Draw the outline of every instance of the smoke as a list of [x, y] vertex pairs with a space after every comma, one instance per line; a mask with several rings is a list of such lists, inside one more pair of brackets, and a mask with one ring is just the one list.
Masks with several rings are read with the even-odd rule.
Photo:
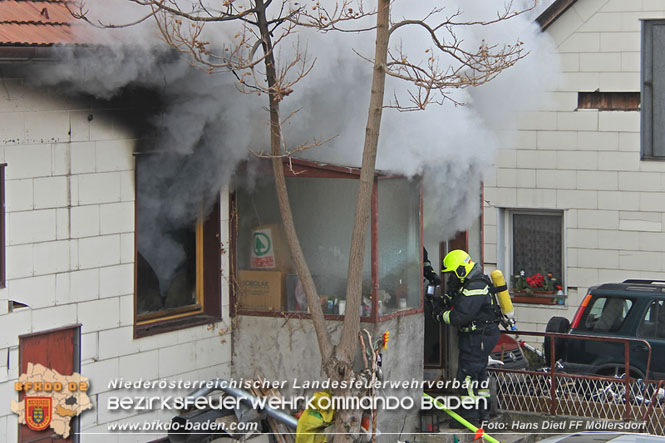
[[[136, 26], [110, 30], [85, 30], [104, 46], [93, 50], [63, 49], [60, 63], [38, 78], [43, 84], [67, 86], [72, 92], [90, 94], [101, 99], [109, 99], [134, 86], [158, 91], [163, 106], [150, 120], [154, 149], [171, 153], [145, 161], [145, 177], [136, 185], [146, 189], [139, 200], [139, 229], [148, 234], [139, 236], [139, 249], [155, 270], [161, 283], [165, 285], [185, 255], [168, 233], [193, 222], [198, 214], [207, 209], [222, 185], [229, 183], [238, 163], [250, 157], [248, 149], [268, 152], [267, 97], [237, 91], [237, 78], [228, 73], [211, 75], [190, 66], [190, 59], [167, 48], [151, 19]], [[470, 48], [477, 48], [482, 41], [500, 45], [523, 41], [529, 56], [485, 86], [449, 92], [453, 98], [467, 105], [459, 107], [449, 100], [419, 112], [400, 112], [394, 109], [384, 109], [377, 167], [390, 172], [424, 177], [427, 214], [425, 229], [443, 240], [470, 226], [481, 209], [477, 199], [481, 182], [491, 170], [499, 144], [499, 134], [514, 128], [514, 111], [527, 109], [539, 101], [557, 69], [552, 43], [539, 30], [531, 13], [494, 26], [461, 27], [456, 33]], [[305, 158], [352, 166], [360, 165], [367, 115], [372, 66], [362, 57], [373, 58], [374, 33], [320, 33], [303, 29], [281, 42], [276, 57], [287, 61], [298, 51], [305, 51], [314, 67], [281, 104], [283, 117], [295, 113], [283, 126], [286, 148], [331, 138], [329, 143], [301, 154]], [[146, 11], [125, 0], [99, 1], [89, 4], [90, 20], [108, 23], [131, 22], [143, 16]], [[492, 19], [503, 6], [503, 1], [471, 0], [448, 0], [441, 16], [463, 10], [460, 19]], [[413, 61], [426, 60], [430, 46], [423, 33], [408, 31], [394, 34], [390, 50], [403, 49]], [[422, 17], [442, 2], [433, 0], [394, 1], [393, 20]], [[233, 41], [241, 23], [208, 24], [203, 34], [218, 48]], [[386, 104], [396, 97], [403, 102], [408, 98], [406, 83], [390, 78], [387, 83]], [[454, 59], [443, 59], [441, 64], [456, 64]], [[235, 2], [250, 5], [247, 0]]]

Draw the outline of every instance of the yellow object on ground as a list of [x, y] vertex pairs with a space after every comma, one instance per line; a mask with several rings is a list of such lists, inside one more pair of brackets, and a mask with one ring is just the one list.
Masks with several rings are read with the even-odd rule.
[[[326, 436], [324, 432], [327, 427], [331, 425], [334, 420], [334, 410], [331, 405], [332, 403], [332, 392], [326, 391], [324, 392], [317, 392], [313, 394], [314, 400], [312, 403], [315, 407], [306, 409], [298, 420], [295, 443], [327, 443]], [[319, 406], [329, 405], [328, 409]], [[320, 399], [325, 398], [329, 399], [320, 402]]]

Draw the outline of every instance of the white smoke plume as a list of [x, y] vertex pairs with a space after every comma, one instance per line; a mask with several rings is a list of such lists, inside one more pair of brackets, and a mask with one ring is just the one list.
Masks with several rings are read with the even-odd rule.
[[[153, 164], [156, 173], [150, 181], [170, 174], [178, 181], [177, 192], [166, 201], [158, 183], [154, 194], [143, 199], [153, 217], [170, 220], [174, 226], [191, 223], [201, 196], [210, 197], [229, 181], [238, 163], [250, 156], [248, 149], [268, 151], [267, 101], [267, 97], [240, 93], [235, 87], [236, 78], [230, 74], [208, 74], [191, 67], [186, 55], [175, 56], [162, 42], [151, 19], [137, 26], [112, 30], [90, 31], [106, 48], [92, 51], [63, 50], [62, 61], [40, 81], [68, 85], [76, 91], [107, 100], [128, 87], [143, 87], [158, 91], [164, 104], [159, 114], [152, 117], [155, 147], [175, 154]], [[423, 175], [426, 186], [425, 203], [430, 211], [424, 227], [442, 241], [469, 227], [481, 209], [478, 198], [481, 181], [491, 169], [498, 145], [498, 133], [514, 127], [513, 111], [527, 108], [540, 99], [558, 69], [551, 42], [539, 30], [532, 13], [490, 27], [466, 27], [457, 34], [474, 48], [483, 40], [499, 45], [515, 43], [519, 39], [532, 54], [485, 86], [453, 92], [455, 99], [467, 104], [459, 107], [448, 101], [419, 112], [384, 111], [377, 164], [377, 168], [413, 177]], [[310, 74], [294, 87], [294, 92], [282, 102], [283, 116], [300, 109], [283, 128], [288, 147], [335, 136], [327, 145], [302, 153], [305, 158], [358, 167], [361, 159], [372, 66], [358, 54], [373, 56], [374, 33], [319, 33], [303, 29], [282, 43], [276, 55], [286, 61], [298, 47], [317, 60]], [[462, 9], [464, 19], [490, 19], [504, 6], [503, 1], [473, 0], [395, 0], [392, 19], [421, 18], [435, 6], [445, 5], [444, 15]], [[113, 23], [130, 22], [146, 12], [125, 0], [99, 0], [88, 3], [89, 19]], [[182, 255], [158, 237], [163, 234], [156, 229], [153, 238], [140, 239], [151, 264], [168, 255], [172, 262], [152, 267], [162, 268], [160, 279], [167, 279]], [[418, 33], [396, 33], [390, 47], [403, 46], [414, 59], [423, 58], [429, 45]], [[223, 23], [207, 25], [205, 36], [217, 46], [231, 41], [240, 24]], [[408, 85], [390, 78], [386, 90], [386, 103], [396, 96], [403, 98]], [[151, 218], [138, 223], [152, 223]]]

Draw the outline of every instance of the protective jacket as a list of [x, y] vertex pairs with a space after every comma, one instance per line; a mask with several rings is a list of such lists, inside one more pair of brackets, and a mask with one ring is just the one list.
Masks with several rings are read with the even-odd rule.
[[478, 329], [489, 323], [498, 322], [496, 314], [494, 297], [490, 294], [491, 282], [487, 276], [483, 273], [477, 263], [468, 274], [455, 294], [452, 294], [451, 309], [440, 314], [440, 320], [444, 322], [458, 327], [461, 331], [468, 332], [472, 332]]

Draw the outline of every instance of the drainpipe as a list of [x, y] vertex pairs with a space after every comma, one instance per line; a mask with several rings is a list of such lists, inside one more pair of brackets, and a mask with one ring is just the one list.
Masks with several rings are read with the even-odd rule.
[[[215, 388], [202, 388], [188, 395], [190, 397], [202, 397], [212, 392], [217, 389], [220, 389], [226, 393], [239, 399], [252, 407], [252, 401], [258, 400], [257, 397], [241, 389], [228, 387], [229, 381], [218, 378], [211, 381], [215, 384]], [[288, 426], [293, 429], [297, 429], [297, 419], [294, 417], [280, 410], [274, 409], [268, 406], [263, 408], [268, 416]]]

